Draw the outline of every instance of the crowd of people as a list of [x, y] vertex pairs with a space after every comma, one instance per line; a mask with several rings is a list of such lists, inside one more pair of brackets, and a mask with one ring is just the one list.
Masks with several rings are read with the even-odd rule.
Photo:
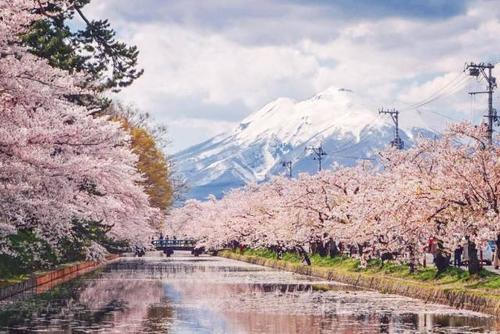
[[[480, 258], [481, 262], [487, 263], [492, 265], [495, 269], [499, 269], [500, 265], [500, 234], [498, 234], [496, 240], [492, 240], [487, 243], [483, 248], [479, 250]], [[453, 256], [453, 265], [457, 267], [467, 266], [469, 262], [469, 249], [468, 240], [464, 238], [464, 243], [457, 246], [454, 251]]]

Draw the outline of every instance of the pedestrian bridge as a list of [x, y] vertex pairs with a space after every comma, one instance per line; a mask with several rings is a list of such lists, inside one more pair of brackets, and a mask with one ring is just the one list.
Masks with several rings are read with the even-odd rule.
[[153, 240], [153, 242], [152, 242], [154, 246], [157, 250], [186, 250], [190, 251], [194, 250], [195, 242], [196, 244], [195, 240], [189, 239], [159, 239], [157, 240]]

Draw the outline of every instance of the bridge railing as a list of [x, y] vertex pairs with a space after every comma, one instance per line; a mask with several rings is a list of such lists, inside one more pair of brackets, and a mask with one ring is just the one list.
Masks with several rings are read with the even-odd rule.
[[189, 239], [159, 239], [157, 240], [153, 240], [152, 242], [155, 247], [165, 248], [170, 247], [181, 247], [190, 248], [194, 247], [195, 243], [196, 243], [195, 240]]

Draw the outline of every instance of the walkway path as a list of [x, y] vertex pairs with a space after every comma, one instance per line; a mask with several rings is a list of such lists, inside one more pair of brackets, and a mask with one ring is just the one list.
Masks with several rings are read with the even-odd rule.
[[484, 266], [485, 269], [489, 271], [493, 272], [499, 275], [500, 275], [500, 269], [494, 269], [494, 267], [492, 266]]

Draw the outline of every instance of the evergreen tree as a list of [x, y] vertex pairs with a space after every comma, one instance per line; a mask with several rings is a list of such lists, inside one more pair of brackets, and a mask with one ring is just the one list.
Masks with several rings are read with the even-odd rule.
[[[137, 68], [137, 61], [139, 52], [136, 46], [130, 46], [115, 39], [116, 34], [107, 20], [91, 20], [84, 15], [83, 7], [89, 4], [91, 0], [73, 0], [62, 2], [55, 0], [38, 1], [38, 7], [33, 10], [42, 15], [43, 19], [33, 22], [28, 32], [23, 37], [23, 41], [32, 53], [49, 61], [50, 65], [73, 73], [80, 72], [86, 75], [85, 88], [90, 88], [97, 93], [109, 90], [116, 92], [122, 88], [128, 86], [136, 79], [142, 75], [143, 70]], [[74, 30], [70, 28], [69, 22], [78, 18], [84, 22], [84, 28]], [[86, 104], [84, 99], [81, 103]]]

